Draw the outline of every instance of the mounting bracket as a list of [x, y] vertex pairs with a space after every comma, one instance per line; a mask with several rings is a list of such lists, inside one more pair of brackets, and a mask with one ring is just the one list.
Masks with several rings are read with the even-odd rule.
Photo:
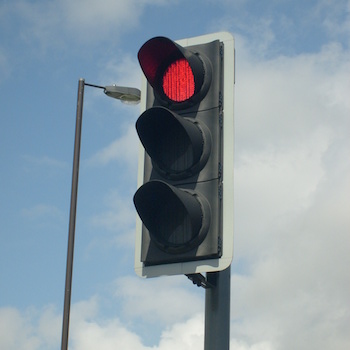
[[202, 274], [198, 273], [193, 273], [195, 274], [186, 274], [187, 277], [191, 280], [193, 284], [197, 285], [199, 287], [203, 287], [204, 289], [213, 288], [216, 286], [208, 281]]

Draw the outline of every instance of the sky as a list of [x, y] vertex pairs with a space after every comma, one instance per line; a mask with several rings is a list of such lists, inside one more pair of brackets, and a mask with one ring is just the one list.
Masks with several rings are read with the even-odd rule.
[[[235, 350], [344, 350], [350, 348], [350, 214], [350, 2], [346, 0], [235, 0], [104, 0], [0, 0], [0, 7], [0, 325], [0, 348], [6, 350], [48, 350], [60, 348], [61, 337], [77, 91], [79, 77], [91, 84], [104, 85], [116, 84], [141, 88], [141, 73], [136, 54], [142, 44], [154, 36], [166, 36], [174, 40], [227, 30], [234, 35], [236, 51], [234, 201], [234, 257], [231, 268], [230, 349]], [[194, 286], [184, 275], [142, 279], [134, 273], [135, 210], [131, 199], [137, 188], [137, 163], [139, 142], [134, 128], [141, 109], [105, 96], [101, 90], [86, 86], [85, 91], [75, 246], [69, 350], [112, 349], [163, 350], [204, 348], [204, 289]]]

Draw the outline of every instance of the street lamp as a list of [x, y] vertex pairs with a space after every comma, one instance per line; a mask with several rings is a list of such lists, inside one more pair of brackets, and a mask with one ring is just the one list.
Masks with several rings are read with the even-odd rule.
[[121, 102], [128, 104], [138, 104], [140, 101], [141, 92], [139, 89], [135, 88], [112, 85], [113, 86], [107, 86], [104, 88], [104, 92], [107, 96], [121, 100]]
[[88, 86], [103, 89], [105, 94], [110, 97], [117, 99], [118, 99], [122, 102], [128, 104], [138, 104], [140, 101], [141, 92], [139, 89], [130, 87], [119, 86], [115, 85], [107, 86], [103, 86], [92, 84], [84, 83], [85, 86]]
[[85, 83], [85, 79], [79, 79], [77, 103], [76, 122], [75, 137], [73, 163], [71, 196], [69, 224], [67, 257], [66, 274], [65, 288], [64, 305], [63, 318], [62, 333], [61, 350], [68, 350], [68, 345], [69, 323], [71, 297], [72, 275], [73, 266], [74, 248], [75, 229], [76, 219], [77, 194], [78, 188], [79, 166], [80, 154], [81, 134], [83, 110], [84, 88], [86, 86], [103, 89], [106, 95], [120, 100], [123, 102], [131, 104], [137, 104], [140, 100], [141, 91], [135, 88], [118, 86], [114, 85], [110, 86], [102, 86]]

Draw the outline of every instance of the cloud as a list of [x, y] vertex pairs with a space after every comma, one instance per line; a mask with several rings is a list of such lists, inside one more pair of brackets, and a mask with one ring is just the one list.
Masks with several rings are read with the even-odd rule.
[[108, 207], [108, 211], [101, 214], [98, 214], [91, 219], [93, 225], [101, 225], [106, 228], [110, 230], [115, 230], [117, 226], [121, 230], [134, 225], [135, 217], [135, 213], [131, 201], [128, 201], [129, 205], [126, 205], [126, 201], [130, 199], [122, 197], [119, 193], [115, 191], [109, 192], [105, 201]]
[[93, 246], [99, 245], [112, 244], [118, 247], [128, 246], [130, 247], [134, 246], [135, 234], [135, 222], [136, 214], [131, 200], [130, 199], [131, 194], [129, 192], [127, 196], [121, 194], [117, 191], [111, 190], [104, 200], [106, 207], [103, 211], [92, 216], [89, 220], [90, 223], [93, 227], [102, 228], [114, 234], [112, 237], [108, 235], [107, 242], [100, 236], [94, 241]]
[[232, 330], [231, 337], [241, 348], [284, 349], [345, 349], [349, 347], [350, 341], [345, 325], [350, 325], [350, 312], [348, 304], [350, 281], [346, 268], [349, 264], [350, 228], [349, 216], [350, 204], [350, 164], [348, 131], [350, 127], [349, 115], [350, 107], [348, 98], [350, 87], [347, 75], [349, 68], [349, 52], [342, 49], [340, 45], [333, 43], [323, 47], [319, 53], [289, 57], [281, 57], [258, 62], [246, 51], [238, 54], [237, 61], [243, 56], [240, 73], [236, 80], [236, 107], [235, 228], [235, 257], [233, 263], [232, 290]]
[[141, 83], [141, 77], [142, 73], [139, 64], [137, 60], [136, 55], [132, 57], [127, 54], [119, 54], [117, 59], [113, 58], [101, 63], [100, 66], [101, 71], [100, 76], [101, 76], [100, 80], [109, 84], [114, 84], [122, 86], [135, 87], [140, 89]]
[[166, 5], [168, 1], [162, 0], [147, 0], [135, 1], [137, 0], [120, 1], [106, 0], [103, 5], [97, 0], [76, 0], [72, 1], [68, 0], [63, 0], [62, 10], [66, 17], [66, 22], [70, 28], [91, 34], [96, 31], [98, 36], [111, 32], [118, 34], [122, 31], [126, 31], [134, 26], [138, 24], [139, 18], [143, 11], [145, 6], [158, 5]]
[[260, 342], [250, 345], [243, 341], [235, 340], [231, 340], [230, 343], [230, 348], [236, 350], [273, 350], [276, 348], [269, 342]]
[[280, 57], [265, 61], [257, 61], [241, 47], [245, 52], [237, 53], [237, 66], [241, 66], [237, 73], [236, 84], [236, 129], [240, 131], [235, 135], [245, 147], [267, 147], [272, 144], [276, 147], [285, 147], [308, 137], [308, 134], [314, 130], [315, 126], [325, 126], [333, 129], [343, 122], [350, 105], [347, 96], [350, 82], [346, 78], [346, 72], [350, 70], [349, 59], [349, 53], [336, 44], [332, 44], [324, 47], [319, 54], [300, 55], [296, 57]]
[[57, 311], [52, 305], [48, 305], [40, 310], [31, 307], [22, 312], [15, 308], [11, 307], [0, 308], [0, 348], [8, 350], [45, 350], [55, 349], [60, 340], [59, 331], [61, 324], [61, 317], [57, 315]]
[[62, 2], [62, 13], [65, 20], [66, 29], [68, 29], [71, 33], [75, 33], [79, 35], [79, 38], [87, 40], [95, 40], [113, 32], [117, 34], [135, 26], [138, 22], [139, 17], [143, 10], [143, 6], [138, 6], [136, 1], [117, 1], [110, 0], [104, 1], [103, 7], [97, 0], [78, 0], [72, 1], [66, 0]]
[[[317, 191], [321, 190], [330, 176], [337, 176], [334, 171], [349, 172], [349, 158], [345, 155], [349, 145], [346, 131], [349, 126], [348, 115], [350, 108], [347, 96], [350, 88], [345, 72], [349, 70], [348, 53], [335, 46], [329, 45], [316, 55], [301, 55], [294, 58], [283, 57], [258, 63], [245, 52], [241, 53], [244, 58], [241, 70], [242, 78], [237, 77], [236, 98], [236, 161], [235, 174], [236, 196], [236, 222], [246, 222], [244, 230], [254, 235], [254, 241], [247, 239], [247, 248], [240, 252], [245, 255], [249, 250], [255, 254], [255, 243], [258, 250], [267, 238], [262, 234], [272, 235], [273, 226], [286, 224], [286, 220], [294, 220], [314, 203]], [[337, 170], [337, 164], [343, 164], [342, 170]], [[257, 220], [248, 220], [252, 216]]]
[[342, 34], [345, 38], [349, 38], [350, 28], [350, 4], [348, 0], [343, 0], [336, 3], [336, 4], [331, 1], [327, 0], [319, 1], [315, 7], [314, 16], [318, 19], [322, 19], [322, 24], [327, 31], [328, 35], [332, 38], [339, 38]]
[[45, 222], [49, 218], [53, 219], [54, 218], [59, 218], [60, 220], [64, 217], [63, 216], [62, 212], [56, 206], [45, 204], [38, 204], [34, 206], [29, 208], [25, 208], [21, 210], [21, 215], [31, 220], [45, 220]]
[[[120, 189], [111, 188], [104, 197], [102, 208], [88, 219], [89, 225], [100, 230], [107, 230], [107, 235], [100, 237], [93, 242], [90, 248], [94, 248], [97, 246], [116, 246], [118, 247], [126, 245], [130, 247], [134, 245], [136, 214], [132, 201], [132, 197], [135, 190], [136, 176], [130, 176], [130, 174], [137, 174], [137, 163], [139, 148], [139, 143], [134, 124], [133, 123], [126, 126], [126, 131], [122, 132], [122, 136], [111, 143], [91, 156], [86, 162], [89, 167], [106, 167], [114, 163], [124, 168], [113, 170], [113, 172], [117, 171], [119, 180], [123, 179], [124, 187]], [[131, 184], [129, 180], [133, 180]]]
[[113, 161], [121, 161], [125, 163], [129, 166], [132, 171], [136, 171], [136, 163], [138, 151], [138, 147], [139, 143], [134, 124], [129, 124], [127, 128], [126, 132], [123, 132], [122, 136], [118, 139], [114, 141], [109, 145], [96, 153], [87, 161], [89, 165], [95, 166], [98, 165], [105, 165]]
[[[134, 332], [130, 330], [116, 317], [100, 319], [100, 303], [97, 297], [92, 298], [72, 304], [70, 321], [69, 348], [73, 350], [90, 350], [94, 349], [107, 350], [121, 347], [126, 349], [145, 350], [168, 350], [180, 348], [186, 350], [192, 349], [194, 344], [203, 343], [203, 315], [196, 315], [183, 322], [176, 322], [162, 334], [159, 344], [151, 347], [144, 345], [140, 337]], [[57, 349], [60, 339], [61, 316], [52, 306], [48, 306], [41, 310], [30, 308], [23, 312], [13, 308], [0, 308], [0, 348], [8, 350], [46, 350]]]
[[204, 345], [204, 319], [203, 314], [197, 314], [184, 322], [175, 324], [169, 329], [163, 332], [159, 344], [159, 350], [175, 350], [180, 349], [189, 350], [197, 348], [198, 349], [203, 349]]
[[237, 225], [243, 224], [244, 227], [237, 226], [237, 230], [242, 230], [247, 233], [240, 240], [241, 245], [237, 252], [238, 256], [250, 256], [254, 259], [271, 246], [271, 242], [275, 243], [281, 230], [285, 231], [299, 216], [304, 214], [315, 202], [315, 197], [326, 180], [327, 172], [323, 159], [332, 142], [328, 130], [320, 129], [309, 135], [309, 139], [292, 148], [284, 149], [268, 149], [258, 152], [243, 152], [238, 161], [235, 174], [236, 196], [236, 215]]
[[101, 324], [97, 322], [88, 322], [84, 321], [77, 327], [75, 329], [74, 334], [72, 331], [71, 348], [73, 350], [92, 350], [97, 349], [106, 350], [116, 348], [126, 348], [138, 350], [147, 349], [142, 345], [141, 341], [137, 335], [129, 331], [117, 320], [106, 320]]
[[201, 312], [203, 305], [203, 300], [190, 291], [183, 288], [185, 282], [193, 288], [198, 288], [189, 284], [191, 282], [186, 280], [185, 276], [180, 277], [160, 278], [156, 279], [144, 280], [137, 277], [126, 277], [120, 278], [116, 281], [115, 290], [115, 296], [122, 299], [123, 310], [126, 317], [136, 320], [141, 318], [144, 322], [162, 325], [170, 325], [176, 322], [184, 321], [194, 315]]
[[53, 169], [57, 170], [58, 169], [63, 169], [67, 168], [67, 163], [63, 161], [60, 161], [54, 158], [47, 156], [41, 156], [23, 155], [22, 157], [28, 165], [38, 167], [44, 167]]
[[321, 0], [311, 3], [296, 2], [292, 3], [271, 1], [263, 4], [257, 4], [252, 1], [239, 0], [235, 1], [221, 0], [215, 2], [216, 7], [224, 7], [226, 13], [218, 20], [212, 21], [211, 31], [225, 30], [235, 33], [236, 39], [242, 34], [249, 42], [249, 47], [257, 59], [262, 60], [273, 57], [281, 53], [286, 53], [293, 55], [304, 52], [317, 52], [322, 45], [332, 41], [341, 43], [344, 47], [349, 48], [350, 20], [349, 0], [339, 0], [336, 4], [330, 0]]
[[50, 2], [40, 1], [36, 2], [20, 1], [13, 2], [10, 9], [7, 6], [6, 10], [19, 16], [24, 23], [24, 25], [21, 30], [21, 37], [28, 42], [32, 42], [34, 38], [40, 42], [43, 47], [52, 46], [59, 47], [63, 45], [66, 40], [78, 40], [80, 44], [95, 43], [111, 39], [111, 34], [116, 41], [124, 33], [138, 26], [140, 18], [144, 10], [145, 6], [163, 6], [168, 5], [168, 2], [163, 0], [145, 0], [139, 1], [135, 0], [121, 1], [105, 0], [102, 7], [100, 1], [96, 0], [65, 0], [61, 1], [55, 0]]
[[14, 308], [6, 307], [8, 308], [1, 308], [0, 311], [0, 343], [2, 348], [10, 350], [23, 348], [25, 342], [27, 344], [29, 349], [33, 349], [37, 341], [35, 337], [31, 336], [26, 328], [26, 320], [21, 318], [22, 316], [18, 310]]

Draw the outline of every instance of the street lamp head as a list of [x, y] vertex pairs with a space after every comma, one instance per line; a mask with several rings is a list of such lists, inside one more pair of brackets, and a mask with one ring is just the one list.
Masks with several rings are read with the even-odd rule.
[[104, 92], [107, 96], [121, 100], [121, 102], [128, 104], [138, 104], [140, 101], [141, 93], [139, 89], [135, 88], [118, 86], [117, 85], [113, 85], [111, 86], [107, 86], [104, 88]]

